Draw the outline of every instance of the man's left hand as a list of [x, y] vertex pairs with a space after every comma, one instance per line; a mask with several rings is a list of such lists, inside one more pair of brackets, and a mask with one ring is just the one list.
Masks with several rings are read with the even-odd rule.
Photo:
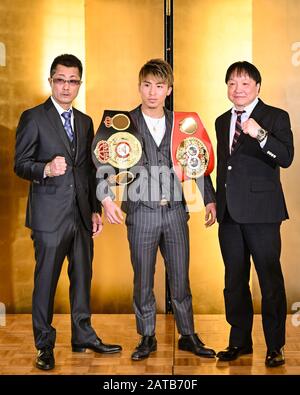
[[205, 227], [209, 227], [213, 225], [215, 223], [216, 219], [216, 203], [208, 203], [205, 208], [206, 212], [205, 217]]
[[101, 217], [99, 213], [93, 213], [92, 216], [92, 237], [94, 238], [98, 236], [101, 232], [103, 228], [103, 225]]

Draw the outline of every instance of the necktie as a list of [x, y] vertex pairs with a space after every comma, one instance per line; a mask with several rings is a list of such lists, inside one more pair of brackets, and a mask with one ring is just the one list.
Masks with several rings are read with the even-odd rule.
[[235, 132], [232, 143], [231, 149], [231, 153], [233, 152], [235, 148], [239, 137], [242, 132], [241, 121], [241, 116], [245, 111], [246, 110], [240, 111], [235, 110], [237, 117], [235, 127]]
[[74, 136], [71, 123], [71, 111], [65, 111], [67, 112], [63, 112], [61, 115], [65, 120], [64, 127], [68, 137], [71, 143], [73, 140]]

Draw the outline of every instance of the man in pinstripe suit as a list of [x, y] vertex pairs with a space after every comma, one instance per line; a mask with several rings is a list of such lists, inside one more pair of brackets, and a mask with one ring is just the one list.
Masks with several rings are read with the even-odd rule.
[[[179, 349], [190, 351], [199, 356], [211, 358], [215, 357], [215, 351], [205, 347], [195, 332], [194, 327], [192, 300], [189, 282], [189, 232], [187, 223], [189, 216], [186, 210], [185, 201], [182, 195], [182, 188], [179, 180], [172, 170], [172, 163], [170, 151], [172, 123], [173, 114], [164, 107], [166, 97], [172, 92], [173, 78], [173, 73], [169, 64], [160, 59], [152, 59], [141, 68], [139, 75], [139, 90], [142, 102], [140, 106], [129, 113], [141, 138], [143, 149], [142, 157], [140, 163], [143, 173], [128, 187], [127, 194], [123, 200], [122, 209], [127, 214], [126, 221], [132, 262], [134, 273], [134, 309], [136, 317], [137, 330], [141, 337], [140, 342], [131, 356], [132, 360], [138, 361], [149, 357], [150, 353], [157, 350], [157, 342], [155, 336], [156, 311], [155, 298], [153, 291], [156, 256], [159, 247], [164, 259], [169, 280], [171, 299], [178, 331], [181, 335], [178, 343]], [[98, 198], [102, 203], [108, 222], [115, 224], [121, 223], [123, 219], [121, 209], [113, 202], [114, 196], [106, 181], [101, 179], [98, 190]], [[215, 222], [216, 214], [214, 192], [210, 178], [204, 176], [204, 200], [206, 207], [206, 226], [210, 226]]]

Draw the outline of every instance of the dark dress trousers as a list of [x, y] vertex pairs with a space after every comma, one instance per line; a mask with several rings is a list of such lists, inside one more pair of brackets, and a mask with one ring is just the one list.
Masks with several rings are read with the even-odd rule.
[[280, 236], [280, 223], [289, 217], [280, 180], [280, 167], [286, 168], [292, 163], [294, 152], [292, 135], [289, 117], [285, 111], [264, 104], [260, 99], [250, 116], [264, 129], [269, 132], [266, 142], [262, 149], [257, 139], [242, 133], [232, 154], [230, 156], [229, 138], [231, 111], [228, 111], [216, 119], [217, 147], [217, 217], [219, 224], [219, 238], [221, 250], [225, 266], [225, 282], [224, 295], [227, 320], [231, 326], [229, 346], [252, 346], [252, 332], [253, 311], [252, 300], [249, 285], [251, 256], [258, 276], [262, 297], [261, 309], [264, 333], [268, 350], [278, 349], [285, 344], [286, 297], [280, 262], [281, 243]]
[[[170, 150], [173, 113], [165, 108], [166, 128], [165, 134], [158, 148], [146, 124], [140, 106], [129, 113], [138, 131], [143, 150], [141, 160], [132, 171], [138, 173], [138, 177], [126, 189], [123, 197], [122, 208], [127, 214], [126, 219], [127, 231], [134, 274], [134, 308], [138, 333], [144, 336], [155, 334], [156, 305], [153, 291], [155, 267], [158, 248], [163, 256], [168, 275], [172, 305], [179, 334], [188, 335], [194, 333], [194, 327], [192, 301], [189, 280], [189, 242], [188, 215], [180, 181], [172, 170], [172, 163]], [[210, 177], [204, 177], [204, 204], [215, 201], [214, 192]], [[101, 180], [101, 191], [98, 195], [101, 201], [107, 196], [114, 197], [105, 181]], [[167, 200], [169, 204], [161, 206], [160, 202], [163, 197]]]
[[[34, 287], [32, 305], [32, 314], [35, 343], [38, 349], [48, 346], [54, 347], [56, 331], [52, 326], [53, 309], [55, 293], [64, 258], [67, 257], [69, 262], [68, 271], [70, 286], [69, 292], [71, 309], [72, 343], [80, 344], [95, 340], [97, 336], [91, 326], [89, 301], [92, 272], [93, 244], [92, 237], [92, 212], [99, 212], [99, 203], [96, 198], [95, 171], [91, 156], [91, 144], [94, 137], [92, 119], [74, 108], [74, 139], [71, 144], [64, 128], [60, 115], [49, 98], [45, 103], [24, 112], [21, 116], [16, 135], [15, 173], [19, 176], [30, 181], [26, 219], [26, 226], [32, 229], [32, 238], [34, 243], [36, 264], [34, 276]], [[57, 156], [64, 156], [67, 164], [66, 174], [56, 177], [43, 177], [45, 164]]]

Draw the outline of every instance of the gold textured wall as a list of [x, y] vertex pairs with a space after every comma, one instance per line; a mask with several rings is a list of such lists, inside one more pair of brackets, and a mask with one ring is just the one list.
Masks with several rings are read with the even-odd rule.
[[[34, 256], [29, 230], [24, 227], [28, 183], [17, 178], [13, 172], [15, 130], [21, 111], [42, 101], [50, 94], [47, 83], [48, 70], [53, 57], [64, 52], [75, 53], [84, 63], [84, 82], [76, 104], [78, 108], [90, 114], [97, 129], [104, 109], [130, 109], [138, 105], [137, 74], [142, 64], [152, 57], [163, 57], [163, 0], [0, 0], [0, 131], [1, 135], [0, 154], [0, 302], [5, 303], [8, 312], [30, 312], [34, 261]], [[296, 0], [174, 0], [174, 33], [175, 111], [198, 111], [215, 147], [214, 119], [232, 105], [226, 98], [225, 71], [230, 63], [243, 59], [252, 61], [261, 69], [263, 80], [261, 97], [268, 103], [287, 109], [291, 116], [296, 148], [295, 161], [291, 168], [281, 172], [291, 219], [282, 225], [282, 260], [290, 309], [292, 303], [300, 300], [297, 271], [300, 252], [298, 238], [300, 226], [297, 170], [300, 166], [298, 157], [300, 117], [299, 75], [300, 65], [300, 2]], [[132, 312], [132, 274], [125, 225], [115, 226], [106, 223], [102, 235], [96, 240], [92, 294], [93, 312]], [[203, 227], [204, 210], [192, 213], [190, 221], [191, 247], [191, 266], [190, 273], [195, 313], [220, 313], [224, 311], [222, 290], [224, 270], [217, 239], [217, 226], [207, 230]], [[69, 311], [67, 274], [65, 264], [59, 283], [56, 299], [56, 313]], [[164, 309], [164, 277], [162, 260], [159, 258], [155, 289], [159, 312]], [[253, 273], [252, 286], [256, 309], [258, 312], [260, 295], [255, 273]]]
[[[138, 91], [138, 74], [141, 67], [146, 61], [154, 57], [164, 57], [163, 27], [164, 13], [163, 0], [132, 0], [128, 1], [118, 0], [86, 0], [86, 50], [87, 72], [87, 111], [93, 118], [96, 131], [99, 125], [104, 109], [125, 110], [130, 110], [136, 107], [140, 102]], [[98, 238], [95, 243], [95, 252], [92, 303], [93, 307], [96, 311], [109, 312], [132, 312], [132, 295], [133, 273], [130, 261], [129, 249], [125, 224], [119, 225], [112, 225], [105, 222], [103, 233]], [[155, 279], [155, 290], [158, 311], [164, 311], [164, 270], [161, 256], [157, 263]], [[120, 188], [116, 192], [121, 199], [122, 195]]]
[[[295, 146], [295, 156], [294, 161], [289, 169], [281, 169], [281, 177], [290, 218], [291, 219], [282, 223], [282, 252], [281, 259], [285, 280], [288, 303], [288, 312], [293, 313], [292, 305], [300, 300], [299, 273], [300, 250], [299, 246], [300, 218], [299, 175], [300, 161], [298, 151], [300, 147], [300, 23], [300, 0], [253, 0], [253, 60], [258, 66], [262, 74], [262, 82], [261, 97], [266, 103], [286, 109], [289, 113], [291, 120]], [[260, 311], [260, 291], [255, 274], [253, 285], [253, 289], [256, 311]]]
[[[246, 0], [198, 0], [174, 0], [174, 51], [175, 95], [174, 102], [176, 111], [196, 111], [204, 124], [215, 148], [216, 144], [214, 124], [216, 117], [230, 107], [227, 97], [224, 77], [227, 67], [236, 60], [243, 59], [251, 61], [252, 53], [252, 0]], [[204, 209], [200, 212], [193, 212], [189, 221], [191, 240], [191, 258], [190, 275], [194, 309], [194, 313], [219, 313], [224, 311], [223, 292], [224, 272], [223, 265], [218, 243], [217, 224], [207, 230], [204, 226]], [[215, 171], [211, 178], [215, 183]]]
[[[84, 0], [0, 0], [0, 38], [1, 48], [5, 47], [5, 58], [1, 50], [0, 75], [0, 131], [1, 135], [0, 152], [0, 302], [5, 303], [7, 312], [30, 312], [34, 265], [34, 255], [29, 230], [24, 227], [28, 185], [27, 181], [20, 179], [13, 174], [13, 166], [15, 131], [20, 114], [26, 109], [40, 103], [46, 99], [50, 92], [47, 82], [51, 62], [56, 55], [66, 52], [72, 52], [83, 60], [85, 55], [84, 40]], [[68, 305], [68, 281], [65, 269], [59, 284], [56, 301], [57, 311], [64, 311]], [[77, 106], [84, 111], [85, 93], [85, 87], [83, 86], [77, 101]]]

